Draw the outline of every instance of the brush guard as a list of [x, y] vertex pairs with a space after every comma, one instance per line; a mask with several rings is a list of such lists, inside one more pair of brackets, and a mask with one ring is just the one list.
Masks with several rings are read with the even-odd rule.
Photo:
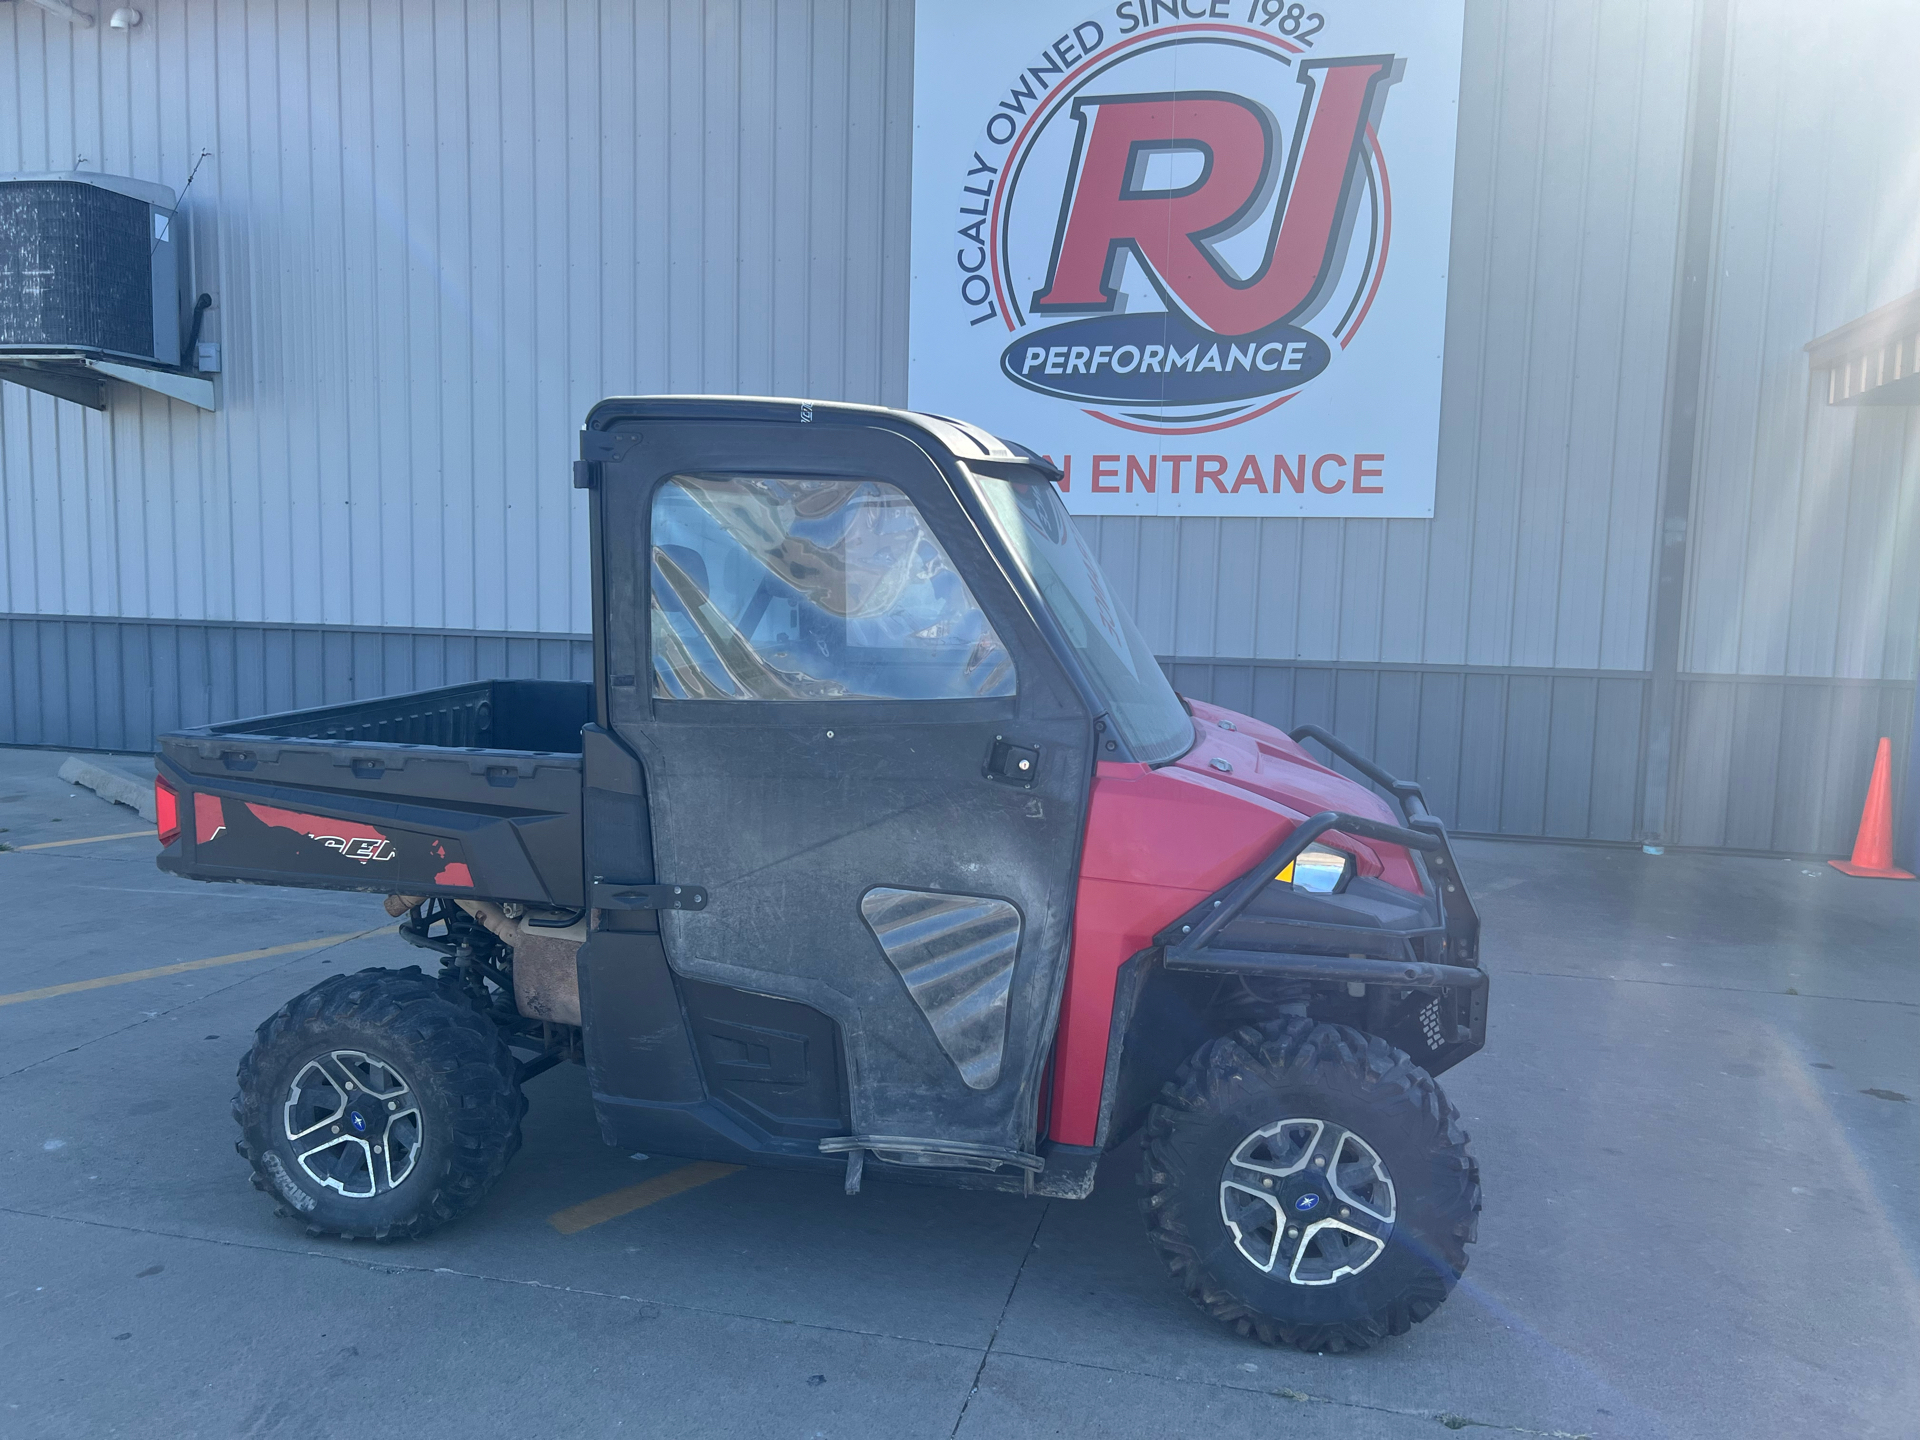
[[[1479, 966], [1480, 921], [1460, 876], [1444, 824], [1427, 808], [1420, 785], [1395, 777], [1319, 726], [1307, 724], [1288, 732], [1296, 743], [1312, 738], [1391, 796], [1406, 822], [1402, 826], [1336, 811], [1321, 812], [1300, 823], [1266, 858], [1156, 936], [1165, 969], [1242, 976], [1346, 988], [1348, 995], [1366, 994], [1367, 1029], [1376, 1034], [1412, 1025], [1424, 1040], [1432, 1074], [1444, 1070], [1484, 1046], [1488, 977]], [[1298, 921], [1296, 949], [1220, 944], [1226, 932], [1277, 880], [1278, 874], [1329, 831], [1402, 846], [1417, 858], [1425, 893], [1434, 903], [1437, 925], [1413, 938], [1392, 938], [1393, 957], [1356, 953], [1375, 937], [1355, 928], [1343, 953], [1333, 953], [1327, 924]], [[1295, 923], [1271, 912], [1262, 912], [1263, 931], [1284, 944]]]

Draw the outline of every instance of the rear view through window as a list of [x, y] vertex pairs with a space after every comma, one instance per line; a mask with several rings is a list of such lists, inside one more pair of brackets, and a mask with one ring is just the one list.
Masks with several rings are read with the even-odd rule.
[[874, 699], [935, 700], [1010, 696], [1017, 689], [1014, 668], [1005, 647], [920, 514], [900, 490], [877, 480], [682, 476], [662, 484], [653, 500], [651, 618], [654, 696], [663, 699], [772, 700]]

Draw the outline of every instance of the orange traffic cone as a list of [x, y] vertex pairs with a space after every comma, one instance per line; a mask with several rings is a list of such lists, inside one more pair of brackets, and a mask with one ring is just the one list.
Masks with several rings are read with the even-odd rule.
[[1891, 765], [1891, 741], [1883, 736], [1879, 742], [1855, 846], [1850, 861], [1829, 861], [1834, 868], [1855, 877], [1911, 880], [1917, 877], [1894, 867], [1892, 848]]

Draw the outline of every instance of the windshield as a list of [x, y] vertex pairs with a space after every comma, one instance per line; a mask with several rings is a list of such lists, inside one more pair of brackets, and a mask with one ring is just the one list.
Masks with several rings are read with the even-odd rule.
[[1094, 556], [1050, 483], [1043, 481], [1005, 480], [976, 473], [972, 476], [999, 529], [1033, 581], [1108, 707], [1108, 716], [1136, 758], [1154, 765], [1176, 759], [1190, 748], [1195, 737], [1192, 722], [1127, 611], [1104, 576]]

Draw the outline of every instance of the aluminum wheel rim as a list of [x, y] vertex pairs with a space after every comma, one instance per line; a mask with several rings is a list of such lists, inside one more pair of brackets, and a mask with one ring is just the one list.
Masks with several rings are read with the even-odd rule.
[[283, 1109], [283, 1127], [297, 1164], [312, 1181], [349, 1198], [371, 1199], [402, 1184], [416, 1165], [423, 1133], [421, 1116], [412, 1087], [391, 1065], [359, 1051], [341, 1049], [312, 1058], [295, 1076]]
[[1378, 1152], [1352, 1130], [1316, 1118], [1296, 1117], [1275, 1122], [1251, 1133], [1236, 1147], [1222, 1173], [1220, 1199], [1221, 1216], [1239, 1254], [1263, 1273], [1284, 1275], [1289, 1282], [1301, 1285], [1330, 1285], [1366, 1269], [1384, 1254], [1397, 1211], [1393, 1182]]

